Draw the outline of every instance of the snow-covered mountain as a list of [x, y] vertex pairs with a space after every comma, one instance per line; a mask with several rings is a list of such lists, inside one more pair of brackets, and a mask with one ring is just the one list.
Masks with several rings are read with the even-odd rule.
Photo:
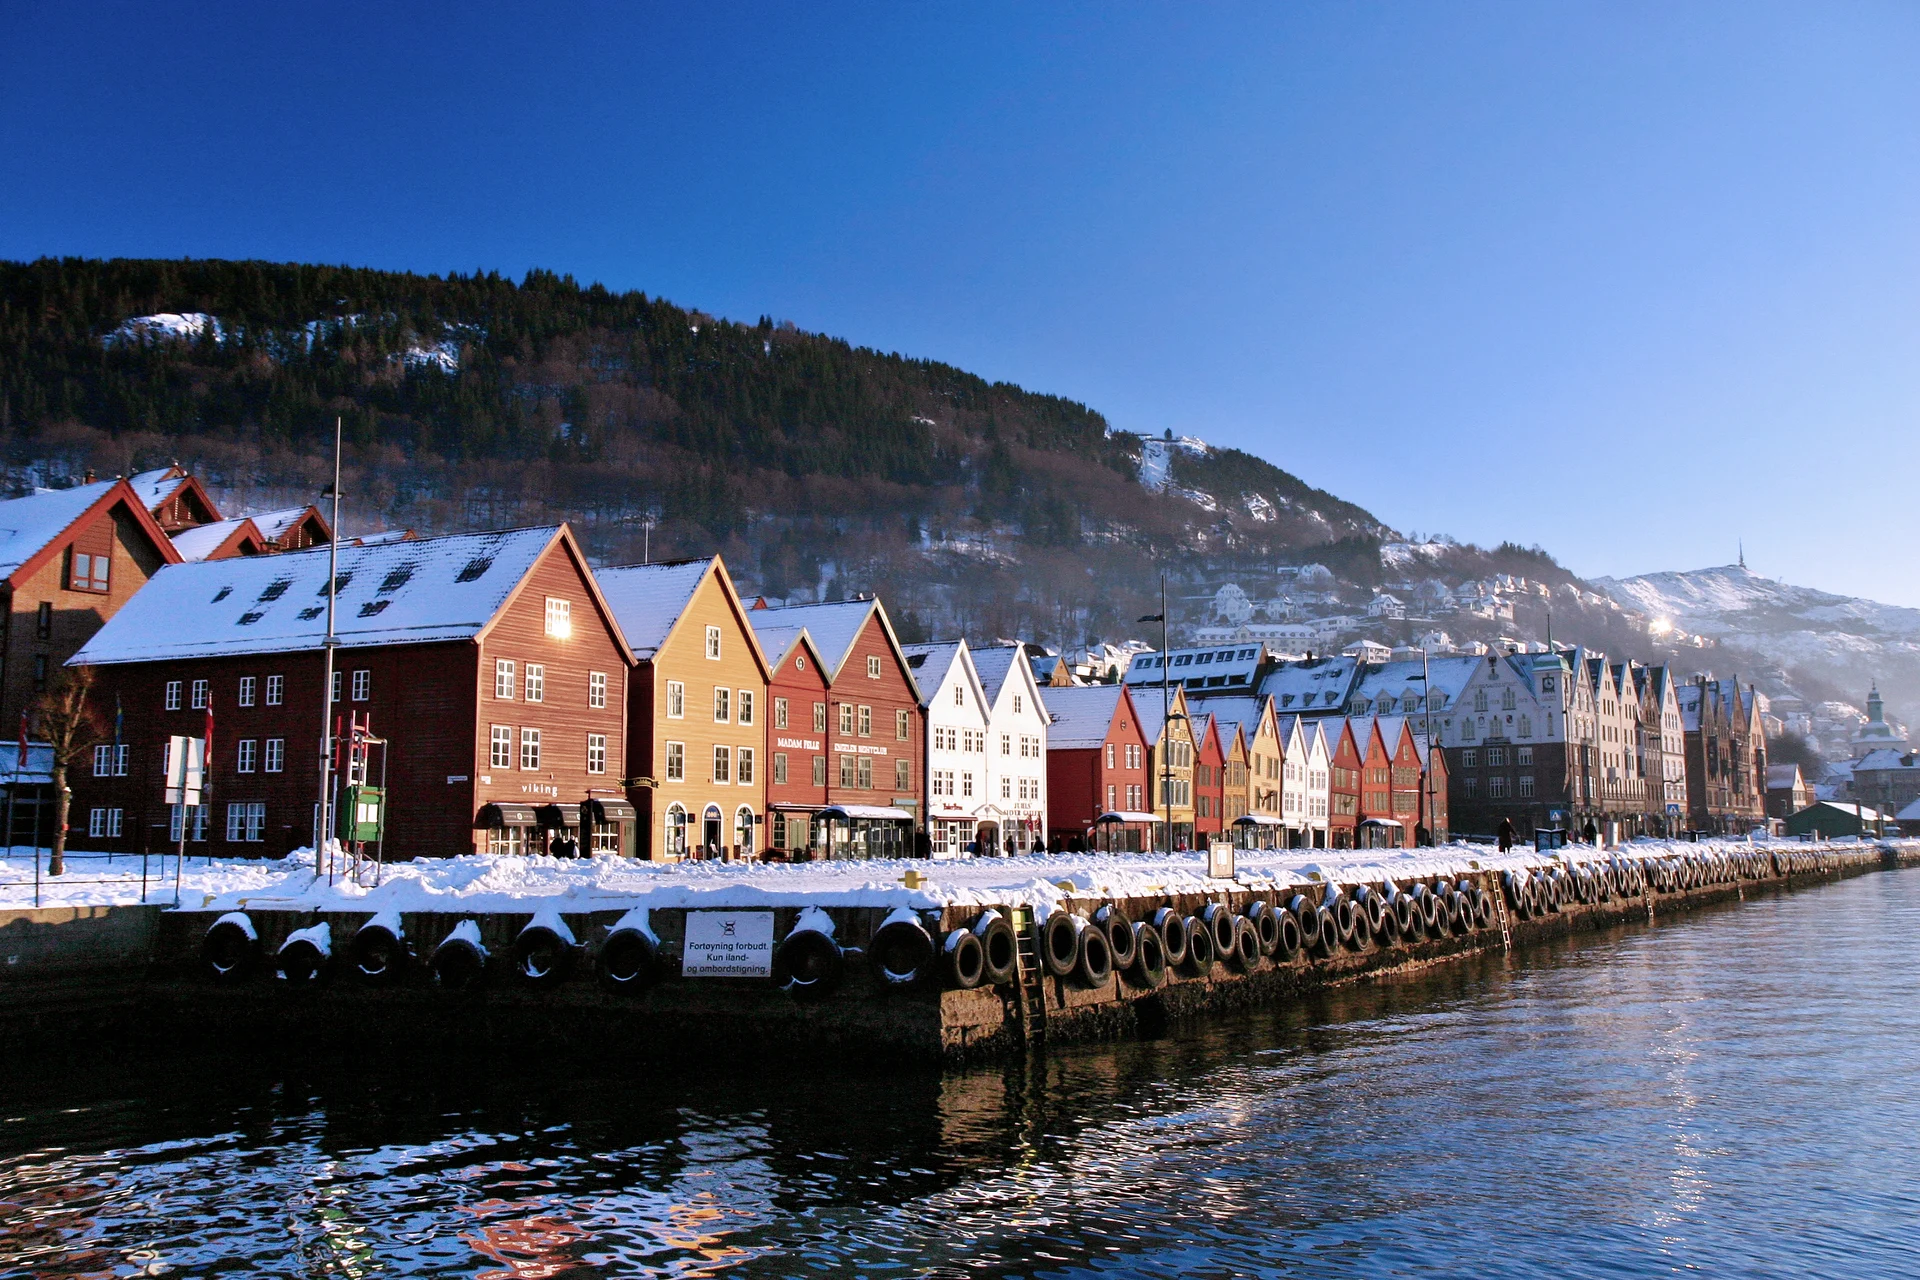
[[1599, 578], [1592, 584], [1625, 606], [1643, 612], [1653, 621], [1714, 639], [1725, 653], [1727, 670], [1779, 667], [1813, 696], [1846, 696], [1848, 701], [1861, 702], [1870, 683], [1877, 681], [1887, 700], [1907, 718], [1920, 703], [1920, 611], [1788, 584], [1756, 574], [1739, 564], [1689, 571], [1656, 573], [1621, 579]]

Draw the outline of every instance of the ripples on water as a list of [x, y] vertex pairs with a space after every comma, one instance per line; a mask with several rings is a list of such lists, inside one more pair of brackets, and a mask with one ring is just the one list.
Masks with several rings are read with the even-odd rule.
[[1514, 966], [1489, 958], [1413, 981], [1337, 993], [1288, 1010], [1189, 1027], [1156, 1042], [1066, 1050], [1030, 1066], [959, 1073], [838, 1071], [779, 1064], [669, 1073], [558, 1059], [460, 1068], [439, 1060], [314, 1065], [115, 1054], [110, 1063], [0, 1079], [0, 1275], [457, 1275], [499, 1280], [595, 1275], [1622, 1275], [1859, 1276], [1920, 1274], [1920, 1177], [1915, 1168], [1920, 874], [1886, 874], [1530, 952]]

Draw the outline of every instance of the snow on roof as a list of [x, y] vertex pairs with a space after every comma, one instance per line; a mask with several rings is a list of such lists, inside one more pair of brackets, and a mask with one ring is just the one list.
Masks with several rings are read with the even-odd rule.
[[[1420, 660], [1408, 660], [1366, 665], [1349, 691], [1349, 699], [1376, 702], [1383, 696], [1399, 699], [1409, 710], [1418, 704], [1424, 691], [1443, 694], [1446, 700], [1439, 705], [1446, 708], [1454, 705], [1484, 659], [1470, 656], [1429, 657], [1424, 667]], [[1508, 662], [1524, 672], [1513, 659]]]
[[183, 560], [190, 562], [203, 561], [214, 552], [233, 534], [248, 523], [250, 518], [244, 516], [220, 521], [186, 530], [172, 536], [171, 541]]
[[1920, 821], [1920, 798], [1917, 798], [1899, 811], [1895, 816], [1896, 820], [1904, 822]]
[[[277, 541], [305, 517], [312, 508], [301, 506], [254, 514], [250, 516], [266, 538]], [[362, 542], [370, 541], [370, 538], [362, 538]]]
[[1104, 744], [1122, 693], [1122, 686], [1103, 684], [1049, 689], [1045, 704], [1052, 720], [1046, 736], [1049, 749], [1080, 749], [1097, 748]]
[[0, 502], [0, 578], [11, 574], [57, 538], [95, 503], [108, 493], [117, 482], [109, 480], [58, 490], [40, 490], [28, 496]]
[[1221, 724], [1223, 734], [1230, 734], [1234, 728], [1241, 728], [1250, 744], [1258, 731], [1264, 698], [1244, 695], [1229, 695], [1191, 699], [1193, 704], [1216, 718]]
[[1016, 659], [1023, 651], [1021, 646], [1014, 644], [970, 649], [970, 654], [977, 674], [990, 701], [997, 700], [1006, 683], [1012, 676]]
[[947, 674], [961, 658], [965, 646], [963, 641], [956, 641], [901, 646], [901, 650], [919, 689], [919, 703], [924, 708], [929, 707], [936, 691], [946, 678]]
[[[71, 666], [318, 649], [325, 639], [329, 549], [324, 547], [297, 552], [165, 566], [71, 659]], [[361, 547], [342, 545], [338, 551], [336, 634], [342, 648], [471, 639], [490, 622], [560, 531], [556, 525]]]
[[[1195, 692], [1211, 688], [1249, 687], [1263, 659], [1264, 645], [1256, 642], [1169, 651], [1165, 656], [1167, 665], [1165, 673], [1169, 683], [1180, 684]], [[1131, 685], [1158, 684], [1162, 679], [1161, 654], [1149, 653], [1136, 657], [1127, 668], [1122, 680]]]
[[877, 602], [871, 600], [849, 600], [816, 604], [787, 606], [758, 612], [773, 615], [772, 620], [781, 624], [805, 627], [824, 661], [829, 664], [829, 678], [835, 678]]
[[150, 511], [172, 496], [186, 481], [186, 476], [179, 468], [170, 466], [139, 473], [129, 479], [129, 483], [134, 490], [139, 501]]
[[751, 609], [745, 613], [770, 666], [779, 666], [799, 641], [802, 635], [808, 634], [804, 626], [783, 621], [768, 621], [770, 610]]
[[1920, 757], [1910, 750], [1898, 750], [1880, 747], [1870, 752], [1855, 762], [1852, 767], [1854, 771], [1913, 769], [1920, 766]]
[[1342, 656], [1283, 663], [1262, 681], [1258, 692], [1274, 697], [1277, 710], [1296, 712], [1310, 710], [1326, 713], [1345, 706], [1350, 686], [1360, 665], [1355, 658]]
[[713, 563], [712, 558], [596, 569], [594, 576], [617, 622], [636, 656], [646, 659], [658, 651]]
[[1788, 788], [1804, 781], [1797, 764], [1769, 764], [1767, 775], [1767, 785], [1770, 790]]

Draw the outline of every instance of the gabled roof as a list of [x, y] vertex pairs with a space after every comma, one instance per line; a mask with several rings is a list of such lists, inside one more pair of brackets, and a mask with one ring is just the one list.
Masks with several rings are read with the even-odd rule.
[[1904, 770], [1913, 770], [1920, 767], [1920, 757], [1911, 749], [1898, 750], [1889, 748], [1880, 748], [1871, 751], [1853, 763], [1852, 769], [1856, 773], [1863, 771]]
[[1283, 713], [1310, 711], [1319, 714], [1335, 714], [1345, 707], [1352, 683], [1361, 664], [1356, 658], [1342, 656], [1283, 663], [1261, 681], [1258, 692], [1273, 697], [1277, 709]]
[[241, 549], [249, 538], [256, 544], [256, 552], [268, 542], [251, 518], [242, 516], [186, 529], [172, 536], [171, 540], [183, 561], [192, 562], [223, 558], [223, 554], [245, 554]]
[[817, 647], [804, 626], [765, 622], [769, 612], [763, 609], [748, 609], [746, 615], [771, 669], [780, 667], [798, 646], [804, 645], [812, 654], [824, 678], [827, 669]]
[[840, 601], [806, 605], [795, 605], [758, 611], [783, 624], [805, 626], [829, 667], [830, 678], [837, 678], [841, 666], [849, 655], [869, 617], [877, 609], [878, 601], [869, 599]]
[[316, 506], [308, 505], [252, 514], [252, 518], [264, 537], [278, 544], [290, 532], [309, 519], [316, 521], [325, 537], [320, 540], [331, 539], [331, 528], [325, 516]]
[[[71, 659], [71, 666], [320, 649], [325, 638], [329, 548], [165, 566]], [[561, 543], [584, 570], [584, 560], [565, 525], [435, 538], [338, 550], [336, 633], [341, 648], [478, 639], [486, 632], [548, 549]], [[592, 604], [605, 610], [596, 590]]]
[[1797, 785], [1805, 786], [1805, 780], [1802, 776], [1798, 764], [1769, 764], [1767, 772], [1767, 786], [1769, 790], [1790, 788]]
[[595, 569], [594, 576], [636, 657], [648, 658], [657, 653], [684, 612], [714, 561], [709, 557], [691, 560]]
[[177, 465], [137, 473], [128, 480], [139, 501], [151, 512], [172, 497], [187, 481], [187, 473]]
[[1239, 695], [1210, 697], [1190, 700], [1190, 707], [1202, 709], [1220, 719], [1225, 725], [1242, 728], [1250, 746], [1259, 733], [1267, 701], [1264, 697]]
[[957, 666], [963, 679], [973, 689], [976, 705], [983, 720], [990, 715], [994, 699], [985, 686], [974, 664], [971, 649], [963, 639], [957, 641], [901, 646], [900, 652], [912, 677], [920, 707], [929, 709], [937, 691], [944, 683], [949, 672]]
[[[1161, 739], [1165, 722], [1163, 705], [1161, 699], [1153, 696], [1153, 690], [1141, 690], [1144, 696], [1133, 701], [1137, 721], [1147, 742], [1156, 745]], [[1171, 690], [1170, 705], [1176, 714], [1190, 711], [1185, 701], [1183, 689], [1175, 685]]]
[[[1102, 684], [1051, 689], [1045, 705], [1052, 719], [1046, 736], [1049, 749], [1081, 749], [1098, 748], [1105, 743], [1119, 706], [1124, 699], [1131, 704], [1124, 686], [1119, 684]], [[1140, 720], [1136, 709], [1133, 719], [1137, 728]]]
[[42, 490], [28, 496], [0, 502], [0, 578], [10, 578], [36, 568], [58, 548], [63, 535], [72, 527], [122, 502], [167, 563], [177, 563], [180, 557], [171, 542], [125, 480], [94, 482], [62, 490]]

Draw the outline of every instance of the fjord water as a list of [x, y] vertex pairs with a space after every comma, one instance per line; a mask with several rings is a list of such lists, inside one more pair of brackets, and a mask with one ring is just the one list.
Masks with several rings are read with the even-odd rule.
[[1172, 1032], [1151, 1042], [1059, 1050], [1027, 1065], [948, 1073], [767, 1061], [660, 1070], [533, 1049], [479, 1063], [435, 1059], [311, 1060], [248, 1044], [205, 1058], [120, 1051], [51, 1068], [14, 1065], [0, 1082], [0, 1275], [556, 1276], [1360, 1275], [1364, 1276], [1895, 1275], [1920, 1273], [1920, 998], [1920, 874], [1900, 871], [1714, 908], [1655, 929], [1622, 929]]

